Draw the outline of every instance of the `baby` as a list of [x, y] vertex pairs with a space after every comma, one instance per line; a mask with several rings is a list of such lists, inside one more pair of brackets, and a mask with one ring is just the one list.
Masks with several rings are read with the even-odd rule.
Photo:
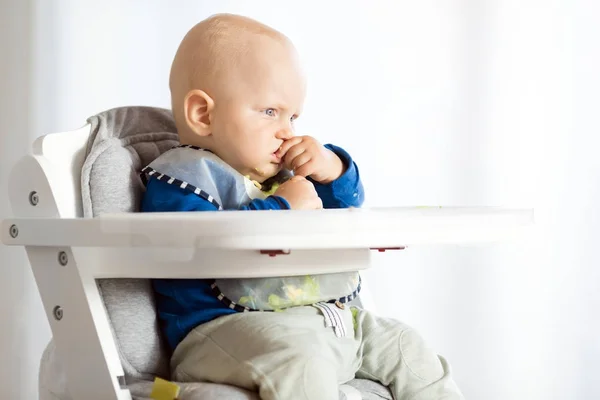
[[[294, 135], [294, 122], [302, 113], [306, 84], [295, 48], [286, 36], [252, 19], [233, 15], [215, 15], [197, 24], [185, 36], [174, 58], [170, 79], [173, 112], [181, 145], [164, 153], [142, 171], [147, 183], [141, 211], [149, 212], [247, 210], [305, 210], [358, 207], [363, 203], [364, 195], [357, 165], [346, 151], [334, 145], [322, 145], [314, 137]], [[435, 354], [412, 328], [397, 321], [378, 317], [367, 311], [346, 305], [361, 290], [358, 272], [300, 277], [206, 280], [157, 280], [153, 282], [162, 329], [173, 352], [171, 363], [173, 379], [179, 381], [207, 381], [234, 385], [256, 392], [265, 400], [333, 400], [339, 398], [339, 385], [357, 377], [375, 380], [389, 387], [396, 399], [464, 399], [451, 377], [450, 368], [445, 359]]]

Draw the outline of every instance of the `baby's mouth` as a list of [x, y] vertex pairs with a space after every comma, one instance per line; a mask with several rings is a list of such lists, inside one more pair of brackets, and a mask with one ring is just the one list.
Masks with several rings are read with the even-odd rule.
[[273, 152], [272, 155], [272, 161], [273, 163], [281, 165], [283, 161], [282, 162], [282, 158], [278, 156], [276, 152]]

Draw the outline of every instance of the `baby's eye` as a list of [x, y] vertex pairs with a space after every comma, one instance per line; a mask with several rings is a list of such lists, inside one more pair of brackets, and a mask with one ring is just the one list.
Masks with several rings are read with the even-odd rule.
[[265, 110], [265, 113], [270, 116], [275, 116], [276, 114], [276, 110], [272, 108], [270, 108]]

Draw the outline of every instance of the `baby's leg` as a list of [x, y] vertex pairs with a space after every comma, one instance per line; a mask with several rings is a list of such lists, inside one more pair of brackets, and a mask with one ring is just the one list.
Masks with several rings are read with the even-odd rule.
[[196, 328], [178, 346], [172, 358], [173, 379], [180, 381], [207, 381], [234, 385], [259, 393], [262, 400], [330, 400], [339, 398], [339, 384], [353, 377], [353, 373], [346, 366], [354, 361], [358, 345], [351, 337], [341, 339], [335, 336], [332, 328], [326, 328], [322, 316], [318, 310], [312, 307], [300, 307], [277, 313], [267, 312], [263, 313], [253, 312], [222, 317]]
[[355, 315], [356, 337], [362, 341], [361, 350], [363, 363], [357, 373], [357, 377], [376, 380], [389, 387], [393, 394], [395, 400], [463, 400], [464, 398], [451, 376], [450, 367], [444, 358], [439, 356], [427, 346], [425, 342], [415, 330], [408, 326], [395, 320], [378, 317], [367, 311], [359, 310]]

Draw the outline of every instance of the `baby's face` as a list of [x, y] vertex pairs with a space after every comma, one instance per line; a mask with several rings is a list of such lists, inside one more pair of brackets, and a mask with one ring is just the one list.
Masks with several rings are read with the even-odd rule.
[[294, 121], [302, 111], [305, 95], [305, 85], [304, 78], [293, 51], [282, 45], [270, 43], [251, 54], [248, 61], [238, 69], [228, 82], [226, 93], [215, 100], [215, 106], [211, 120], [212, 132], [215, 146], [214, 151], [225, 161], [242, 174], [260, 182], [278, 173], [281, 169], [281, 160], [274, 155], [283, 142], [294, 136]]

